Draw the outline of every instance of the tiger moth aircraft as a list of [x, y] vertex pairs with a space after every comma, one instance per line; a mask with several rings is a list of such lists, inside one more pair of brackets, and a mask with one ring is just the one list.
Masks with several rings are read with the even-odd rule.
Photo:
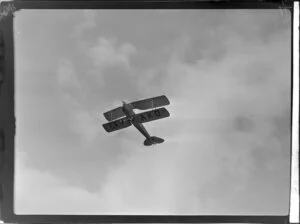
[[[160, 96], [141, 100], [129, 103], [122, 101], [123, 105], [121, 106], [106, 112], [102, 115], [110, 122], [103, 124], [103, 128], [108, 132], [111, 132], [126, 128], [132, 125], [134, 125], [146, 138], [144, 142], [144, 146], [149, 146], [155, 144], [163, 143], [164, 139], [155, 136], [151, 136], [146, 129], [143, 124], [144, 123], [164, 118], [169, 117], [170, 115], [166, 108], [162, 107], [163, 106], [171, 104], [168, 99], [165, 95]], [[149, 110], [142, 113], [136, 114], [133, 109], [144, 110]], [[155, 109], [160, 106], [162, 108]]]

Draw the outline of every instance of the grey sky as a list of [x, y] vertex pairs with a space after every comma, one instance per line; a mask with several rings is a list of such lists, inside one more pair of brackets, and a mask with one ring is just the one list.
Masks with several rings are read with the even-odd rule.
[[[288, 214], [289, 177], [291, 62], [290, 23], [283, 19], [279, 10], [156, 10], [105, 10], [101, 11], [77, 10], [24, 10], [15, 13], [16, 103], [17, 130], [16, 135], [16, 214], [101, 214], [214, 215], [231, 214], [235, 215]], [[171, 104], [167, 107], [172, 117], [145, 125], [150, 134], [164, 138], [167, 142], [153, 147], [143, 147], [144, 138], [134, 127], [108, 134], [100, 125], [106, 122], [102, 113], [119, 105], [123, 99], [128, 102], [163, 94], [169, 97]]]

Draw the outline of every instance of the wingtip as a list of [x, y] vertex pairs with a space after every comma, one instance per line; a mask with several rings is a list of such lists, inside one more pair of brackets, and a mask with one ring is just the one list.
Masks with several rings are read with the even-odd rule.
[[166, 95], [162, 95], [162, 98], [163, 96], [166, 100], [167, 104], [165, 105], [169, 105], [170, 103], [169, 99], [168, 98]]
[[170, 117], [170, 114], [168, 110], [166, 108], [167, 117]]
[[110, 121], [107, 113], [103, 113], [103, 115], [106, 119], [106, 120]]

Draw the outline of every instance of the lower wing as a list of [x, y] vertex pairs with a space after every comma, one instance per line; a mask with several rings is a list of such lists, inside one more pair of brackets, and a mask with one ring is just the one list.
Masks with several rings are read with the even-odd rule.
[[162, 95], [157, 97], [145, 99], [143, 100], [137, 101], [130, 103], [133, 107], [135, 109], [145, 110], [157, 107], [166, 106], [164, 105], [169, 105], [170, 103], [168, 99], [165, 95]]
[[111, 121], [119, 118], [125, 116], [124, 112], [123, 111], [122, 107], [118, 107], [114, 109], [106, 112], [103, 114], [105, 118], [109, 121]]
[[160, 108], [158, 109], [149, 111], [141, 113], [134, 115], [134, 121], [138, 123], [144, 123], [164, 118], [171, 116], [170, 115], [166, 108]]
[[107, 132], [111, 132], [126, 128], [132, 125], [131, 124], [131, 123], [128, 118], [122, 118], [108, 123], [106, 123], [102, 125], [103, 127]]

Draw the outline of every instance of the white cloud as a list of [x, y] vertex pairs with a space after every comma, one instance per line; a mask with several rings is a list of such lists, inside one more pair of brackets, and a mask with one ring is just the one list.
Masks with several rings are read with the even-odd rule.
[[[111, 214], [118, 214], [116, 213], [127, 214], [176, 214], [178, 204], [178, 197], [175, 192], [177, 188], [178, 191], [181, 185], [176, 177], [176, 170], [173, 169], [174, 157], [177, 156], [173, 154], [168, 155], [165, 153], [155, 153], [152, 148], [152, 151], [145, 151], [130, 157], [125, 166], [112, 173], [102, 192]], [[191, 199], [185, 208], [195, 208], [195, 205]], [[156, 160], [154, 165], [152, 160]], [[156, 158], [159, 154], [160, 159]], [[192, 198], [186, 198], [187, 200]], [[166, 161], [166, 156], [168, 157]]]
[[63, 100], [71, 106], [76, 107], [80, 106], [80, 101], [82, 97], [83, 95], [84, 97], [84, 90], [81, 84], [76, 71], [72, 62], [68, 59], [64, 58], [65, 59], [60, 59], [59, 62], [57, 73], [57, 81]]
[[[215, 198], [208, 192], [204, 193], [202, 187], [209, 183], [217, 181], [225, 170], [231, 176], [235, 176], [236, 180], [235, 186], [232, 186], [228, 194], [238, 194], [239, 188], [243, 187], [248, 178], [247, 173], [249, 169], [247, 166], [249, 159], [243, 152], [237, 152], [235, 156], [226, 155], [229, 146], [220, 146], [220, 140], [215, 137], [217, 136], [203, 137], [184, 132], [175, 136], [174, 140], [168, 138], [164, 144], [169, 150], [162, 146], [156, 146], [149, 149], [144, 149], [139, 153], [134, 154], [117, 170], [112, 172], [101, 193], [103, 200], [107, 204], [109, 214], [128, 214], [168, 215], [207, 214], [215, 212], [205, 205], [206, 198]], [[225, 164], [224, 157], [227, 161]]]
[[[280, 35], [267, 45], [258, 45], [248, 44], [238, 39], [233, 38], [228, 41], [228, 49], [230, 49], [223, 61], [214, 64], [208, 63], [204, 60], [192, 65], [184, 63], [180, 60], [172, 58], [164, 71], [165, 75], [163, 89], [169, 93], [171, 100], [176, 102], [171, 104], [173, 115], [182, 118], [200, 118], [198, 117], [210, 118], [223, 117], [228, 118], [236, 117], [237, 113], [252, 114], [255, 116], [261, 116], [280, 115], [289, 103], [289, 78], [290, 72], [289, 43], [283, 40]], [[288, 35], [284, 34], [283, 37], [287, 40]], [[268, 101], [268, 107], [264, 104]], [[284, 54], [287, 58], [282, 58]], [[236, 113], [231, 112], [236, 109]], [[276, 62], [276, 70], [274, 65]]]
[[77, 24], [74, 28], [74, 30], [71, 36], [75, 37], [76, 38], [81, 39], [85, 33], [86, 32], [90, 30], [95, 28], [96, 26], [97, 17], [97, 13], [93, 10], [83, 10], [83, 21]]
[[73, 64], [69, 59], [62, 59], [59, 61], [58, 70], [58, 83], [63, 87], [69, 88], [67, 87], [76, 88], [81, 88], [81, 86]]
[[116, 40], [117, 39], [107, 39], [103, 37], [99, 37], [97, 41], [96, 45], [89, 49], [88, 49], [87, 53], [88, 57], [92, 59], [94, 66], [101, 71], [107, 67], [116, 66], [121, 66], [128, 69], [130, 68], [130, 56], [132, 56], [135, 52], [136, 54], [136, 49], [133, 45], [128, 43], [118, 44]]
[[69, 107], [68, 117], [70, 130], [74, 133], [78, 134], [78, 138], [81, 139], [81, 144], [87, 144], [92, 142], [96, 137], [99, 133], [101, 126], [96, 116], [96, 113], [92, 113], [92, 112], [85, 108], [83, 100], [85, 95], [84, 89], [80, 82], [76, 71], [72, 62], [68, 59], [62, 59], [59, 64], [57, 80], [59, 85], [61, 89], [61, 95], [64, 101]]
[[93, 141], [100, 133], [102, 126], [96, 113], [90, 113], [86, 110], [80, 109], [74, 109], [74, 110], [70, 112], [70, 121], [69, 119], [71, 129], [74, 133], [78, 134], [78, 138], [82, 139], [83, 148], [84, 147], [88, 148], [87, 147], [87, 145]]
[[[85, 190], [68, 184], [63, 180], [49, 171], [40, 171], [25, 165], [28, 159], [25, 153], [18, 152], [18, 156], [15, 163], [16, 164], [15, 183], [15, 210], [16, 214], [69, 214], [73, 215], [80, 214], [96, 214], [97, 210], [101, 206], [101, 202], [97, 196], [88, 192]], [[55, 161], [53, 161], [54, 165]]]

